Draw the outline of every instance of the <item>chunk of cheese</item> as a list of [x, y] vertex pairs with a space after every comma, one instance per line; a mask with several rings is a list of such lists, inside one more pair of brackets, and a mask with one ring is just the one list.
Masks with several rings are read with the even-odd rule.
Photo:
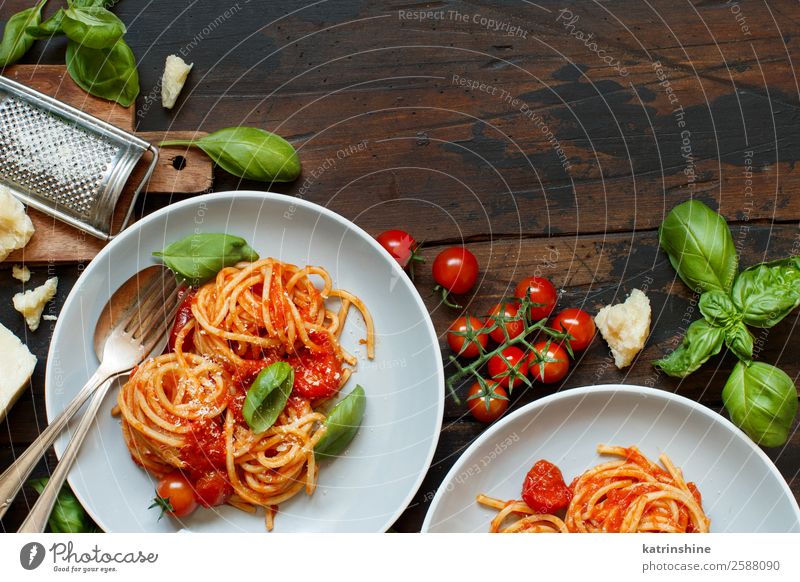
[[24, 283], [29, 282], [31, 275], [30, 270], [24, 265], [14, 265], [12, 268], [12, 277]]
[[172, 109], [186, 81], [188, 75], [194, 64], [187, 64], [179, 57], [175, 55], [169, 55], [166, 59], [164, 71], [162, 75], [162, 83], [161, 88], [162, 104], [164, 108]]
[[42, 285], [34, 289], [21, 293], [17, 293], [13, 298], [13, 307], [23, 315], [31, 331], [38, 329], [43, 311], [46, 303], [52, 299], [56, 294], [58, 281], [57, 276], [49, 279]]
[[12, 251], [23, 248], [28, 243], [34, 232], [34, 227], [21, 202], [11, 193], [7, 187], [0, 185], [0, 261], [4, 261]]
[[620, 369], [630, 365], [634, 358], [643, 348], [650, 331], [651, 315], [650, 303], [648, 297], [640, 289], [633, 289], [624, 303], [603, 307], [595, 317], [595, 322], [602, 336], [608, 344], [614, 357], [615, 365]]
[[2, 373], [0, 377], [0, 421], [2, 421], [8, 411], [26, 387], [36, 364], [36, 358], [20, 340], [9, 330], [0, 323], [0, 369]]

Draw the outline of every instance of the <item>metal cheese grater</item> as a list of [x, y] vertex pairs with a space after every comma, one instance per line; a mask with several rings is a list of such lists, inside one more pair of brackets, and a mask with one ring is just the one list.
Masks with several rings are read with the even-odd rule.
[[[110, 240], [127, 225], [140, 190], [150, 177], [157, 163], [158, 151], [156, 147], [110, 124], [0, 75], [0, 182], [25, 203], [101, 239]], [[127, 208], [117, 209], [117, 203], [131, 173], [146, 151], [152, 152], [152, 160], [143, 178], [137, 185]], [[114, 233], [112, 222], [115, 211], [124, 214], [124, 220]]]

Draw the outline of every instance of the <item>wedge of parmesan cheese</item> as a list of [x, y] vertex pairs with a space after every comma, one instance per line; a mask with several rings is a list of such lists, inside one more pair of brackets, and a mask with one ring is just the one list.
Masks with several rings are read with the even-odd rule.
[[21, 293], [17, 293], [13, 298], [13, 304], [15, 309], [23, 315], [31, 331], [35, 331], [39, 326], [43, 310], [47, 302], [51, 300], [56, 294], [58, 281], [57, 276], [49, 279], [42, 285], [34, 289]]
[[617, 367], [621, 369], [630, 365], [634, 358], [644, 346], [650, 331], [651, 315], [650, 303], [648, 297], [640, 289], [633, 289], [624, 303], [603, 307], [595, 317], [595, 322], [602, 336], [609, 345]]
[[186, 64], [183, 59], [175, 55], [169, 55], [166, 59], [164, 71], [162, 77], [162, 84], [161, 88], [162, 102], [163, 107], [169, 109], [173, 108], [180, 93], [186, 81], [188, 75], [194, 64]]
[[24, 283], [29, 282], [31, 275], [30, 270], [24, 265], [13, 265], [12, 270], [12, 277]]
[[34, 232], [34, 227], [21, 202], [14, 197], [7, 187], [0, 185], [0, 261], [4, 261], [12, 251], [23, 248], [28, 243]]
[[0, 377], [0, 421], [2, 421], [21, 393], [26, 388], [37, 361], [35, 356], [31, 354], [27, 347], [9, 330], [0, 323], [0, 369], [2, 373]]

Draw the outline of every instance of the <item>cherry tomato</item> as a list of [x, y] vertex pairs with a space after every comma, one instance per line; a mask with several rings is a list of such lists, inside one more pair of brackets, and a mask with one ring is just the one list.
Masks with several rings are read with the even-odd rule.
[[451, 293], [460, 294], [466, 293], [473, 288], [477, 280], [479, 268], [476, 257], [464, 247], [450, 247], [441, 252], [435, 259], [432, 266], [433, 277], [438, 287], [442, 289], [445, 303], [452, 307], [459, 307], [448, 301], [447, 295]]
[[566, 376], [569, 369], [569, 356], [567, 352], [561, 345], [545, 341], [534, 343], [534, 351], [530, 354], [528, 363], [530, 376], [535, 379], [547, 384], [558, 382]]
[[522, 379], [514, 374], [516, 373], [523, 377], [527, 375], [529, 367], [527, 358], [521, 349], [515, 346], [510, 346], [502, 350], [501, 355], [495, 355], [490, 358], [488, 362], [488, 371], [491, 377], [503, 387], [514, 387], [525, 383]]
[[539, 460], [528, 473], [524, 481], [522, 489], [522, 497], [526, 504], [534, 511], [538, 513], [551, 514], [567, 507], [572, 499], [572, 492], [565, 484], [561, 471], [553, 464], [545, 460]]
[[416, 256], [415, 253], [420, 244], [408, 233], [402, 230], [397, 229], [394, 229], [383, 232], [377, 236], [377, 241], [398, 263], [404, 270], [412, 260], [422, 260]]
[[509, 404], [506, 390], [496, 382], [492, 380], [486, 380], [488, 390], [486, 390], [477, 382], [471, 386], [468, 392], [468, 398], [467, 403], [470, 411], [474, 418], [480, 422], [489, 423], [493, 422], [503, 415], [508, 408]]
[[509, 339], [519, 336], [524, 332], [525, 326], [522, 320], [499, 322], [491, 317], [501, 313], [506, 318], [512, 318], [518, 316], [518, 309], [513, 303], [503, 302], [505, 303], [495, 305], [489, 312], [489, 318], [486, 323], [486, 327], [490, 328], [497, 324], [498, 326], [490, 332], [490, 337], [499, 344], [506, 342], [506, 336], [503, 330], [505, 328]]
[[[473, 358], [479, 355], [481, 348], [486, 348], [488, 341], [488, 335], [483, 331], [483, 322], [476, 317], [472, 316], [458, 317], [448, 330], [447, 338], [449, 346], [454, 353], [460, 356], [468, 358]], [[458, 335], [454, 332], [460, 333], [469, 332], [475, 335], [470, 339], [462, 335]]]
[[540, 305], [530, 307], [529, 312], [529, 316], [531, 320], [536, 321], [549, 317], [555, 307], [558, 297], [556, 289], [548, 279], [542, 277], [532, 276], [526, 278], [519, 282], [514, 293], [516, 297], [521, 298], [528, 296], [530, 301]]
[[167, 513], [175, 517], [183, 517], [189, 515], [197, 508], [198, 504], [192, 486], [185, 476], [179, 471], [173, 471], [160, 479], [156, 487], [157, 499], [151, 507], [160, 506], [163, 512]]
[[223, 474], [217, 471], [206, 473], [206, 474], [199, 478], [195, 484], [194, 490], [195, 496], [200, 504], [205, 507], [211, 507], [223, 505], [233, 492], [232, 488]]
[[558, 313], [553, 319], [551, 327], [559, 331], [565, 331], [574, 337], [569, 342], [570, 346], [574, 352], [579, 352], [585, 350], [590, 344], [594, 336], [596, 329], [594, 321], [591, 315], [581, 309], [575, 308], [567, 308]]

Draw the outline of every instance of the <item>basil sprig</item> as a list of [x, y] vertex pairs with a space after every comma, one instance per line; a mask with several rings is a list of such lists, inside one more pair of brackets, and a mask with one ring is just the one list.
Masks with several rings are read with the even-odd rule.
[[255, 434], [260, 434], [272, 427], [285, 407], [293, 387], [294, 377], [294, 372], [291, 366], [285, 362], [276, 362], [266, 367], [260, 372], [247, 392], [242, 410], [243, 417]]
[[774, 366], [752, 360], [754, 343], [752, 334], [747, 326], [767, 328], [774, 326], [800, 305], [800, 255], [749, 267], [737, 275], [738, 261], [727, 224], [721, 216], [699, 201], [690, 201], [675, 207], [664, 220], [659, 231], [659, 241], [679, 275], [691, 288], [702, 293], [698, 304], [703, 319], [693, 322], [678, 347], [672, 353], [652, 363], [670, 376], [686, 377], [721, 350], [723, 343], [739, 360], [723, 390], [723, 401], [732, 420], [756, 442], [764, 446], [779, 446], [785, 443], [797, 410], [797, 391], [791, 378]]
[[197, 285], [211, 279], [223, 268], [244, 261], [252, 262], [258, 260], [259, 256], [257, 252], [249, 246], [243, 238], [229, 234], [219, 233], [194, 233], [170, 244], [161, 251], [152, 252], [154, 256], [160, 258], [168, 268], [192, 284]]
[[204, 151], [216, 164], [226, 171], [241, 178], [265, 182], [291, 182], [299, 176], [301, 168], [300, 162], [294, 147], [282, 137], [258, 128], [240, 126], [223, 129], [197, 139], [181, 140], [171, 140], [160, 142], [159, 146], [182, 146], [197, 147]]
[[23, 10], [12, 15], [6, 23], [0, 47], [0, 67], [4, 67], [17, 61], [29, 51], [36, 38], [27, 32], [28, 27], [40, 25], [42, 11], [47, 0], [42, 0], [33, 7]]
[[35, 41], [65, 34], [69, 40], [66, 53], [66, 64], [68, 72], [73, 81], [85, 91], [95, 96], [117, 102], [126, 107], [133, 104], [140, 90], [135, 56], [123, 38], [126, 28], [123, 22], [105, 7], [112, 3], [107, 0], [70, 0], [65, 8], [61, 8], [45, 21], [41, 21], [42, 10], [47, 0], [42, 0], [33, 7], [14, 14], [6, 24], [3, 38], [0, 44], [0, 68], [15, 62], [29, 50]]
[[326, 428], [326, 432], [315, 447], [315, 454], [321, 458], [329, 458], [338, 456], [344, 452], [357, 433], [361, 425], [366, 406], [365, 390], [358, 384], [354, 390], [331, 410], [323, 424]]
[[[101, 531], [89, 516], [66, 483], [59, 493], [54, 507], [48, 520], [49, 531], [53, 533], [95, 533]], [[50, 479], [46, 478], [28, 480], [28, 484], [40, 495]]]

